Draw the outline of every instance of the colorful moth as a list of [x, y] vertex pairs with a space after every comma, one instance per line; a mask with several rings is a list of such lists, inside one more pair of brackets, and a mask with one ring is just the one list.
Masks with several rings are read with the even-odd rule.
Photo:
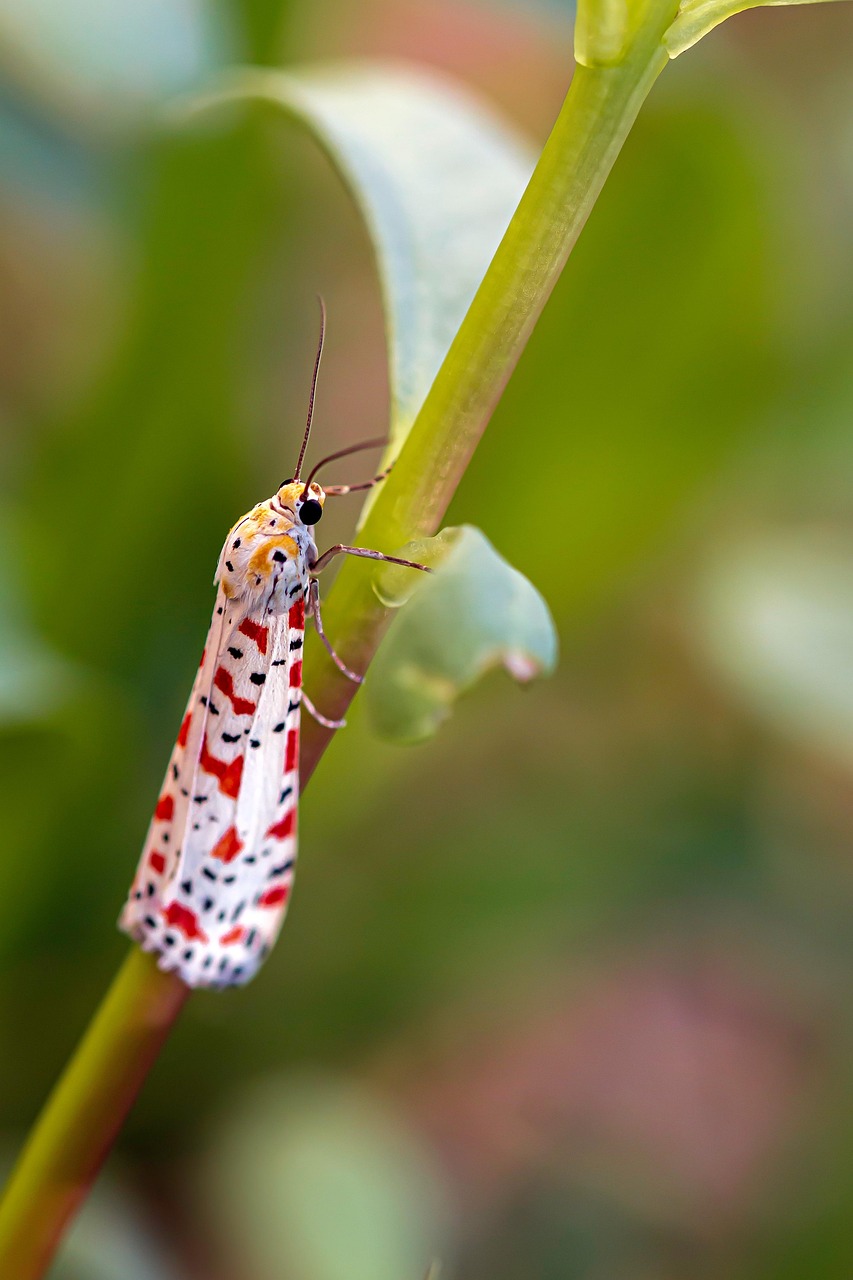
[[317, 631], [339, 669], [356, 683], [362, 680], [338, 658], [322, 630], [316, 574], [337, 554], [344, 553], [426, 569], [421, 565], [361, 548], [336, 545], [320, 557], [313, 536], [327, 497], [368, 488], [385, 478], [387, 471], [363, 485], [321, 487], [312, 477], [328, 462], [382, 442], [369, 441], [323, 458], [304, 482], [299, 476], [310, 432], [325, 326], [321, 301], [322, 321], [305, 433], [294, 475], [234, 525], [225, 541], [214, 581], [218, 588], [211, 627], [130, 894], [119, 921], [120, 928], [190, 986], [220, 987], [247, 982], [256, 972], [279, 933], [292, 887], [297, 840], [300, 704], [329, 728], [340, 727], [315, 711], [302, 688], [302, 655], [306, 610], [313, 616]]

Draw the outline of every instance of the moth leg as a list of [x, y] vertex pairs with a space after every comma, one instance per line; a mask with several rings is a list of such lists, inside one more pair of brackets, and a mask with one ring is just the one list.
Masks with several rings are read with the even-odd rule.
[[354, 492], [371, 489], [383, 481], [390, 473], [394, 465], [394, 461], [381, 472], [370, 480], [359, 484], [332, 486], [324, 486], [326, 495], [339, 496]]
[[345, 719], [334, 720], [326, 717], [319, 712], [314, 706], [304, 689], [301, 692], [301, 700], [309, 714], [321, 725], [326, 728], [336, 730], [345, 727], [346, 723]]
[[311, 572], [316, 574], [326, 567], [333, 557], [339, 554], [346, 554], [399, 565], [430, 573], [432, 569], [425, 565], [420, 563], [392, 556], [373, 550], [354, 547], [342, 544], [336, 544], [319, 557], [317, 561], [311, 566]]
[[324, 631], [321, 618], [319, 594], [319, 584], [315, 579], [311, 579], [309, 589], [309, 610], [314, 619], [316, 630], [319, 637], [337, 668], [346, 677], [356, 684], [362, 684], [364, 677], [354, 672], [348, 668], [336, 653]]

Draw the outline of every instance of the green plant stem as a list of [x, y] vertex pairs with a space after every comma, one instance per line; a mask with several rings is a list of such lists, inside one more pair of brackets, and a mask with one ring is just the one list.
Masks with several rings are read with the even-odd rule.
[[160, 1049], [190, 992], [176, 977], [162, 973], [151, 956], [133, 946], [36, 1123], [8, 1183], [0, 1207], [0, 1275], [6, 1280], [38, 1280], [50, 1262], [64, 1227], [84, 1199]]
[[[478, 441], [647, 94], [668, 59], [661, 42], [677, 6], [670, 0], [651, 0], [643, 11], [634, 13], [635, 27], [625, 59], [616, 66], [577, 68], [564, 105], [523, 198], [417, 418], [395, 468], [378, 497], [361, 532], [360, 543], [390, 552], [409, 540], [435, 533]], [[188, 993], [178, 980], [161, 974], [149, 957], [133, 949], [37, 1123], [0, 1203], [0, 1276], [16, 1280], [38, 1280], [48, 1266], [64, 1226], [87, 1192]], [[388, 612], [373, 593], [370, 572], [363, 562], [345, 562], [325, 610], [325, 622], [342, 656], [355, 670], [365, 671], [387, 624]], [[345, 710], [354, 692], [313, 637], [308, 652], [307, 682], [324, 713], [337, 716]], [[331, 733], [305, 718], [301, 769], [304, 786], [331, 738]], [[529, 459], [514, 485], [536, 472], [536, 457], [520, 442], [519, 454]]]
[[[435, 535], [467, 465], [645, 98], [668, 60], [661, 41], [677, 7], [668, 1], [648, 9], [624, 61], [612, 67], [576, 67], [569, 93], [518, 208], [417, 417], [395, 467], [378, 496], [359, 535], [360, 544], [390, 553], [412, 539]], [[364, 673], [390, 619], [372, 589], [372, 575], [362, 561], [345, 561], [324, 610], [325, 626], [342, 658], [355, 670]], [[341, 676], [312, 635], [308, 644], [308, 670], [312, 696], [328, 717], [342, 717], [354, 694], [354, 685]], [[302, 773], [309, 777], [330, 740], [333, 732], [307, 720], [302, 738]], [[536, 451], [519, 442], [525, 477], [536, 473]]]

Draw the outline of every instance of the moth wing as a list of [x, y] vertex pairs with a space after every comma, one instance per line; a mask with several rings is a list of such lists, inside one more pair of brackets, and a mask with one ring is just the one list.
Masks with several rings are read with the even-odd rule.
[[158, 952], [162, 968], [174, 969], [187, 985], [228, 985], [249, 980], [261, 963], [281, 926], [292, 879], [296, 850], [296, 824], [301, 641], [296, 649], [290, 619], [305, 609], [301, 601], [288, 614], [271, 615], [265, 606], [243, 613], [237, 604], [225, 602], [218, 646], [206, 653], [194, 693], [174, 800], [173, 843], [169, 867], [146, 904], [143, 928], [132, 931], [145, 948]]
[[147, 834], [130, 893], [119, 920], [119, 927], [144, 946], [153, 929], [159, 929], [157, 914], [164, 895], [175, 877], [180, 859], [182, 837], [188, 816], [190, 792], [200, 747], [206, 728], [207, 710], [216, 664], [216, 655], [221, 647], [227, 601], [220, 588], [202, 656]]

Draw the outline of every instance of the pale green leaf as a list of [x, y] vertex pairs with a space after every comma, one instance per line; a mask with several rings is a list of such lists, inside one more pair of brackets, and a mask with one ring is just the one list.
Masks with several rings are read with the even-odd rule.
[[393, 740], [414, 742], [431, 736], [449, 715], [458, 696], [473, 685], [486, 671], [502, 665], [515, 679], [525, 682], [553, 671], [557, 657], [557, 636], [546, 602], [528, 580], [501, 557], [482, 532], [467, 525], [405, 548], [406, 557], [436, 565], [431, 577], [386, 564], [376, 571], [376, 590], [383, 602], [393, 607], [408, 601], [407, 606], [395, 621], [372, 666], [365, 695], [377, 730]]
[[824, 3], [828, 0], [683, 0], [675, 19], [664, 37], [664, 43], [670, 58], [674, 58], [694, 45], [704, 36], [727, 18], [751, 8], [764, 7], [776, 7], [789, 4]]
[[221, 88], [193, 104], [206, 107], [224, 101], [253, 101], [268, 104], [304, 126], [321, 146], [345, 182], [367, 226], [375, 252], [385, 308], [391, 394], [391, 453], [398, 453], [516, 207], [532, 170], [535, 156], [515, 130], [465, 88], [447, 78], [409, 66], [350, 62], [294, 72], [247, 67], [231, 75]]
[[214, 1140], [208, 1182], [213, 1212], [226, 1251], [240, 1259], [240, 1272], [266, 1280], [421, 1280], [443, 1240], [446, 1212], [442, 1184], [428, 1152], [392, 1106], [343, 1080], [272, 1081], [251, 1091], [230, 1114]]
[[732, 691], [762, 721], [794, 741], [825, 751], [849, 766], [853, 764], [853, 559], [849, 539], [822, 531], [798, 531], [732, 547], [730, 555], [721, 555], [700, 578], [697, 635], [701, 649]]

